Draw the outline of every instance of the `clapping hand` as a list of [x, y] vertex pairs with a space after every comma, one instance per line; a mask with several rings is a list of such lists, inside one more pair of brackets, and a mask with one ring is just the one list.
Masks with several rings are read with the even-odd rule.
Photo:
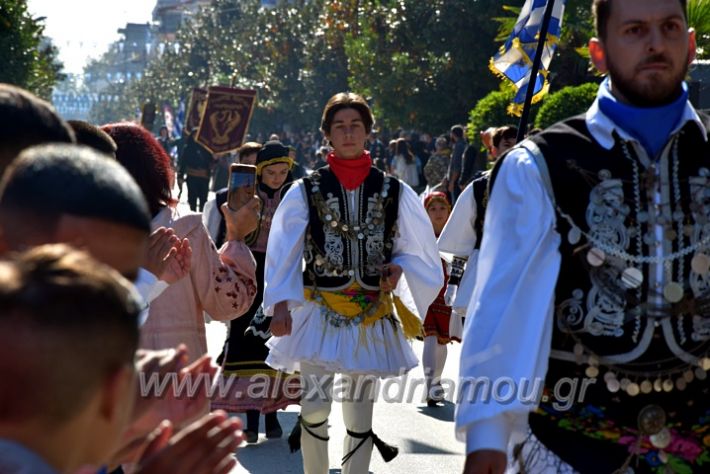
[[181, 239], [175, 235], [174, 229], [161, 227], [151, 233], [149, 237], [147, 258], [144, 267], [159, 279], [171, 284], [186, 276], [190, 270], [192, 250], [187, 239]]

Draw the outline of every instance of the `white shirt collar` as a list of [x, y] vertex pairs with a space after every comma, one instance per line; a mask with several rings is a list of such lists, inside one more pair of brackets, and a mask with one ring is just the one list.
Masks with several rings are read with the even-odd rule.
[[[594, 139], [605, 149], [610, 150], [614, 145], [613, 133], [616, 132], [623, 140], [639, 142], [632, 136], [603, 113], [599, 107], [598, 98], [594, 102], [587, 112], [585, 121], [590, 132]], [[707, 142], [707, 130], [691, 103], [687, 101], [683, 114], [677, 126], [670, 134], [675, 134], [689, 122], [695, 122], [702, 134], [704, 140]]]

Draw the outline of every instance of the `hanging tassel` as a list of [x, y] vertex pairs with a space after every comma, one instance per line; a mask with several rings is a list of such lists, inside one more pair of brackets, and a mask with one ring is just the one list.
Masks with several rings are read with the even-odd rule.
[[399, 297], [394, 297], [394, 305], [398, 316], [402, 326], [403, 333], [407, 339], [412, 339], [423, 335], [423, 326], [421, 320], [404, 305]]
[[300, 450], [301, 446], [300, 437], [301, 439], [301, 417], [299, 416], [296, 424], [293, 428], [291, 432], [288, 437], [288, 443], [291, 453], [294, 453]]
[[373, 442], [385, 462], [389, 462], [393, 459], [398, 455], [399, 451], [398, 447], [390, 445], [383, 441], [373, 432], [372, 434]]

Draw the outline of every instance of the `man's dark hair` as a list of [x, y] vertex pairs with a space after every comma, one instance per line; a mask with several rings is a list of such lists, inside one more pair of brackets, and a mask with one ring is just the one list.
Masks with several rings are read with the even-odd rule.
[[452, 134], [457, 138], [457, 140], [463, 139], [464, 135], [464, 127], [460, 125], [455, 125], [451, 127], [450, 132]]
[[504, 139], [517, 139], [518, 131], [518, 127], [511, 125], [499, 127], [493, 132], [492, 139], [493, 146], [497, 148]]
[[321, 124], [321, 131], [329, 135], [330, 133], [335, 114], [339, 111], [345, 109], [355, 109], [360, 115], [367, 133], [369, 134], [374, 124], [374, 117], [370, 108], [365, 99], [360, 95], [350, 92], [339, 93], [330, 98], [325, 107], [322, 115]]
[[138, 186], [128, 172], [118, 163], [90, 148], [77, 145], [54, 144], [32, 147], [22, 152], [7, 170], [0, 184], [0, 226], [6, 239], [13, 246], [26, 240], [29, 235], [35, 235], [39, 232], [52, 235], [61, 216], [66, 215], [100, 219], [114, 223], [121, 224], [150, 233], [150, 217], [146, 202]]
[[241, 146], [238, 150], [238, 155], [240, 159], [245, 156], [255, 153], [257, 153], [262, 149], [262, 145], [257, 142], [247, 142]]
[[68, 122], [75, 134], [77, 143], [91, 147], [114, 158], [116, 155], [117, 145], [111, 137], [97, 126], [84, 121], [76, 120], [69, 120]]
[[[592, 13], [594, 20], [595, 28], [597, 37], [603, 40], [606, 39], [608, 21], [611, 15], [611, 11], [613, 2], [612, 0], [593, 0], [592, 7]], [[679, 0], [683, 10], [685, 19], [687, 20], [687, 0]]]
[[61, 243], [36, 247], [0, 262], [0, 387], [0, 418], [6, 421], [22, 422], [35, 418], [51, 423], [60, 423], [72, 417], [88, 403], [93, 392], [106, 378], [125, 365], [132, 364], [139, 339], [138, 318], [141, 306], [132, 285], [113, 269], [93, 259], [87, 254]]
[[38, 144], [55, 142], [66, 143], [75, 143], [75, 136], [70, 126], [60, 117], [49, 103], [18, 87], [12, 85], [0, 83], [0, 176], [13, 159], [25, 148]]

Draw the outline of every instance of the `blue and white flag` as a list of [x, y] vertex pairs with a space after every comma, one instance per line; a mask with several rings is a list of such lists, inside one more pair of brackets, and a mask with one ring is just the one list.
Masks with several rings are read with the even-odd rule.
[[177, 113], [174, 118], [173, 124], [173, 128], [172, 133], [173, 137], [178, 138], [182, 136], [183, 127], [184, 127], [186, 108], [185, 100], [181, 100], [179, 104]]
[[[491, 58], [489, 66], [492, 72], [502, 78], [510, 81], [517, 88], [517, 93], [508, 109], [509, 113], [520, 116], [525, 102], [530, 73], [537, 49], [539, 34], [548, 0], [526, 0], [513, 30], [510, 36], [497, 54]], [[547, 79], [550, 64], [555, 52], [561, 32], [562, 22], [566, 0], [555, 0], [553, 11], [542, 56], [540, 69], [535, 80], [534, 89], [533, 103], [537, 102], [548, 92], [549, 86]]]

